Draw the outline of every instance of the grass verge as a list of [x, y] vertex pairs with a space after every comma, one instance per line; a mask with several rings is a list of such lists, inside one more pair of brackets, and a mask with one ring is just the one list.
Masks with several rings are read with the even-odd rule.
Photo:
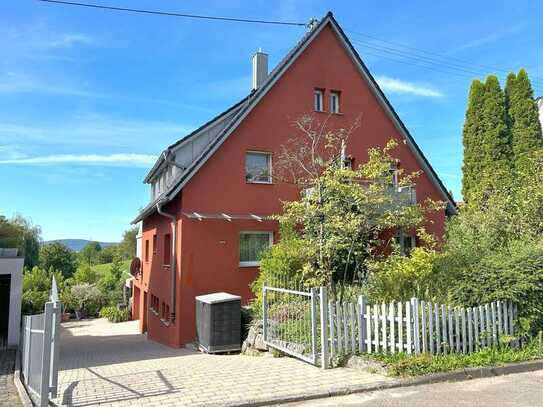
[[426, 354], [414, 355], [408, 355], [404, 353], [396, 354], [372, 354], [367, 356], [377, 360], [385, 364], [388, 374], [395, 377], [407, 377], [424, 375], [428, 374], [445, 372], [472, 367], [486, 367], [499, 366], [508, 363], [521, 362], [539, 359], [543, 359], [543, 348], [538, 341], [534, 341], [521, 348], [510, 348], [506, 347], [498, 348], [486, 348], [471, 354], [459, 354], [437, 355]]

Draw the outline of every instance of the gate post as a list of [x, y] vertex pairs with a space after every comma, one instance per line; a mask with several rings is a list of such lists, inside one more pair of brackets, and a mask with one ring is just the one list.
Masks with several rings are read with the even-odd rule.
[[61, 314], [62, 308], [60, 301], [55, 301], [53, 311], [53, 320], [52, 345], [51, 368], [50, 384], [51, 398], [57, 398], [58, 382], [58, 369], [59, 351], [60, 329]]
[[312, 353], [313, 364], [317, 363], [316, 362], [317, 346], [317, 332], [316, 309], [316, 292], [317, 292], [316, 288], [311, 288], [311, 325], [312, 347]]
[[263, 338], [264, 342], [268, 341], [267, 332], [267, 293], [266, 286], [264, 286], [263, 289]]
[[28, 386], [29, 370], [30, 362], [31, 340], [31, 316], [24, 316], [24, 338], [23, 361], [23, 373], [24, 381]]
[[327, 292], [325, 287], [320, 287], [320, 319], [321, 341], [321, 365], [323, 369], [327, 369], [329, 365], [329, 348], [327, 331], [328, 323], [328, 303]]
[[53, 305], [52, 301], [45, 304], [43, 335], [43, 347], [41, 371], [40, 396], [40, 407], [44, 407], [48, 406], [50, 383], [51, 360], [52, 338]]

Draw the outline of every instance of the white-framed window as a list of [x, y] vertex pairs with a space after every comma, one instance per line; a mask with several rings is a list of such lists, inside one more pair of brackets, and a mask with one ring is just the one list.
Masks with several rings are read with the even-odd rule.
[[397, 237], [398, 242], [400, 246], [400, 253], [405, 256], [409, 255], [412, 250], [416, 247], [416, 237], [413, 235], [406, 234], [402, 232], [400, 232]]
[[270, 247], [273, 243], [273, 232], [261, 231], [245, 231], [240, 233], [239, 242], [239, 254], [240, 258], [239, 265], [242, 267], [246, 267], [259, 266], [260, 262], [260, 256], [262, 251]]
[[314, 92], [314, 110], [318, 112], [323, 112], [324, 110], [323, 101], [324, 91], [321, 89], [315, 89]]
[[335, 91], [331, 91], [330, 94], [330, 112], [333, 113], [340, 113], [340, 92]]
[[392, 164], [390, 168], [390, 172], [392, 185], [394, 189], [397, 189], [399, 185], [399, 171], [398, 164]]
[[272, 181], [272, 160], [271, 153], [263, 152], [247, 152], [245, 160], [245, 172], [246, 182], [253, 183], [265, 183], [270, 184]]

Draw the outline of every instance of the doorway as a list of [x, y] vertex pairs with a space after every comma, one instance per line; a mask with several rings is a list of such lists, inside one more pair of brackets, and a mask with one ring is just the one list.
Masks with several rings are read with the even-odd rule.
[[148, 310], [148, 292], [144, 291], [144, 296], [142, 318], [142, 333], [146, 333], [147, 331]]
[[0, 349], [7, 348], [9, 321], [10, 301], [11, 275], [6, 275], [2, 274], [0, 277]]

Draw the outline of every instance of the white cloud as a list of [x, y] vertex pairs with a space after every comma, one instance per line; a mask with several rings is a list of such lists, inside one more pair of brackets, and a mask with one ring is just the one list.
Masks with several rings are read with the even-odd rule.
[[478, 35], [476, 39], [472, 40], [460, 45], [449, 52], [450, 53], [456, 53], [462, 51], [468, 50], [474, 48], [479, 48], [489, 44], [495, 43], [503, 38], [516, 33], [520, 31], [524, 28], [525, 24], [518, 24], [513, 26], [508, 26], [502, 30], [495, 30], [495, 26], [490, 34], [484, 35]]
[[0, 44], [6, 47], [10, 50], [22, 52], [68, 48], [76, 46], [96, 46], [101, 45], [97, 39], [87, 34], [79, 32], [61, 32], [53, 30], [44, 22], [32, 23], [34, 24], [4, 27], [0, 31], [1, 35]]
[[91, 97], [95, 98], [102, 97], [106, 96], [96, 92], [85, 90], [78, 84], [74, 85], [67, 83], [65, 79], [54, 78], [43, 76], [30, 75], [25, 73], [19, 73], [12, 71], [8, 71], [4, 73], [0, 72], [0, 94], [31, 93], [38, 93], [56, 95], [80, 97]]
[[127, 153], [119, 154], [91, 154], [83, 155], [67, 154], [51, 155], [13, 159], [0, 161], [0, 164], [9, 165], [9, 164], [20, 165], [45, 165], [66, 164], [89, 165], [116, 166], [146, 168], [154, 164], [157, 158], [155, 155]]
[[393, 78], [388, 77], [384, 76], [380, 76], [375, 78], [376, 80], [383, 91], [385, 92], [401, 94], [409, 94], [418, 96], [440, 98], [438, 97], [443, 97], [443, 94], [438, 90], [428, 86]]
[[[165, 145], [170, 144], [183, 137], [195, 128], [187, 124], [137, 119], [117, 119], [106, 115], [94, 114], [86, 114], [71, 117], [54, 122], [40, 123], [9, 123], [0, 121], [0, 144], [7, 145], [18, 144], [22, 147], [35, 148], [40, 147], [76, 146], [92, 146], [96, 148], [106, 148], [109, 153], [113, 148], [123, 151], [152, 151]], [[151, 137], [154, 142], [149, 142]], [[70, 147], [70, 152], [75, 151]], [[35, 150], [30, 150], [28, 155]]]
[[66, 48], [71, 47], [75, 45], [82, 45], [93, 46], [97, 45], [97, 41], [92, 37], [84, 34], [76, 33], [50, 33], [48, 37], [44, 38], [41, 40], [36, 40], [34, 44], [36, 46], [46, 48]]

